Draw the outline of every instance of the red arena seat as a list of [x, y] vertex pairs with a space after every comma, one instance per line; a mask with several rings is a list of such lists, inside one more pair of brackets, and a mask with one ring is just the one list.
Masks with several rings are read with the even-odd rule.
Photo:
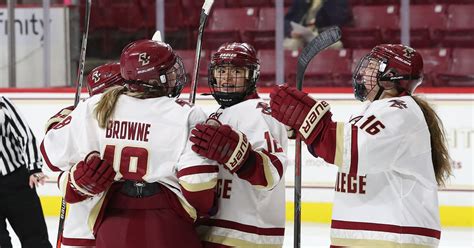
[[474, 74], [473, 70], [474, 66], [474, 49], [468, 48], [458, 48], [453, 50], [452, 57], [452, 61], [447, 72], [441, 73], [439, 75], [440, 80], [444, 82], [445, 86], [470, 87], [474, 87]]
[[365, 48], [372, 47], [378, 44], [382, 43], [386, 40], [385, 33], [388, 29], [393, 29], [399, 27], [398, 7], [393, 5], [388, 5], [386, 6], [357, 6], [353, 7], [354, 23], [354, 27], [343, 27], [343, 33], [342, 40], [345, 46], [351, 48]]
[[214, 9], [211, 15], [204, 39], [203, 43], [203, 47], [207, 49], [215, 49], [225, 42], [238, 42], [242, 41], [241, 32], [248, 30], [255, 30], [257, 26], [257, 9], [253, 8], [236, 8], [234, 9]]
[[448, 18], [447, 29], [440, 31], [442, 38], [441, 44], [445, 46], [458, 47], [474, 47], [474, 15], [471, 13], [474, 13], [474, 4], [469, 5], [450, 5], [448, 8]]
[[423, 67], [424, 75], [423, 86], [443, 85], [438, 78], [438, 74], [448, 71], [451, 58], [451, 50], [447, 48], [434, 48], [432, 49], [416, 49], [422, 56], [423, 60], [424, 68]]

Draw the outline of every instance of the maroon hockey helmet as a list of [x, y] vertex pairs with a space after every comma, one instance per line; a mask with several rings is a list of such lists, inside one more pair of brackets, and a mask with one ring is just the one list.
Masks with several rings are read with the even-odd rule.
[[87, 79], [87, 86], [90, 96], [92, 96], [104, 92], [108, 88], [114, 85], [123, 85], [124, 81], [120, 73], [120, 63], [106, 63], [108, 64], [101, 65], [95, 68], [88, 74]]
[[[212, 55], [208, 73], [208, 82], [212, 95], [221, 106], [231, 106], [244, 100], [245, 97], [255, 92], [256, 87], [256, 83], [259, 77], [260, 71], [260, 65], [255, 48], [247, 43], [242, 43], [234, 42], [232, 43], [225, 43], [218, 48], [217, 52]], [[225, 92], [220, 90], [217, 86], [217, 81], [214, 72], [217, 67], [233, 66], [243, 68], [246, 70], [245, 77], [245, 90], [242, 92]]]
[[411, 95], [417, 87], [421, 84], [423, 77], [423, 60], [421, 55], [413, 48], [399, 44], [383, 44], [375, 47], [365, 56], [360, 60], [353, 74], [353, 82], [356, 98], [362, 101], [366, 100], [368, 92], [372, 90], [375, 86], [373, 84], [371, 89], [367, 89], [364, 82], [367, 75], [364, 76], [365, 71], [370, 65], [376, 63], [376, 73], [370, 76], [375, 77], [374, 81], [380, 88], [376, 95], [375, 100], [379, 98], [382, 92], [389, 87], [394, 87]]
[[121, 70], [121, 75], [126, 81], [127, 86], [133, 91], [147, 91], [147, 92], [160, 90], [164, 88], [169, 96], [173, 97], [178, 96], [186, 83], [186, 73], [181, 58], [172, 50], [171, 46], [163, 42], [151, 40], [141, 40], [130, 43], [123, 49], [120, 60]]

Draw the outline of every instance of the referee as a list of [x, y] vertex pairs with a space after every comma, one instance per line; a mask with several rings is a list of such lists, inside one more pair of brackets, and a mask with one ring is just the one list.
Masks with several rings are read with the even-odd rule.
[[52, 248], [48, 238], [47, 229], [40, 202], [37, 194], [35, 188], [39, 184], [44, 184], [46, 177], [41, 171], [42, 163], [37, 147], [36, 140], [33, 133], [11, 101], [0, 95], [0, 248], [11, 248], [12, 246], [10, 238], [6, 228], [6, 222], [7, 218], [15, 233], [17, 234], [23, 248]]

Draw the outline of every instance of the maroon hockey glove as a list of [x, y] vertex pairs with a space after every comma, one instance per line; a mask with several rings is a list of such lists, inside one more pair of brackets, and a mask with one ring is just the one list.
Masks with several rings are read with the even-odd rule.
[[252, 151], [251, 146], [244, 133], [234, 130], [228, 125], [213, 126], [209, 125], [199, 124], [191, 131], [192, 135], [189, 140], [193, 143], [192, 150], [201, 155], [212, 160], [214, 160], [224, 165], [226, 169], [233, 173], [240, 169], [244, 164]]
[[74, 110], [74, 106], [69, 106], [67, 107], [62, 109], [56, 114], [50, 118], [47, 122], [45, 126], [45, 132], [47, 132], [51, 129], [57, 124], [63, 120]]
[[319, 102], [308, 96], [309, 95], [294, 88], [284, 85], [275, 89], [270, 95], [271, 101], [270, 100], [271, 115], [279, 121], [293, 129], [298, 131], [298, 132], [307, 143], [310, 143], [314, 137], [311, 135], [320, 120], [330, 108], [328, 103], [324, 101], [319, 101]]
[[97, 152], [93, 154], [90, 154], [82, 161], [77, 164], [71, 169], [70, 178], [70, 186], [77, 194], [85, 196], [93, 196], [100, 193], [104, 191], [114, 182], [114, 178], [116, 174], [114, 170], [112, 165], [105, 160], [100, 159]]

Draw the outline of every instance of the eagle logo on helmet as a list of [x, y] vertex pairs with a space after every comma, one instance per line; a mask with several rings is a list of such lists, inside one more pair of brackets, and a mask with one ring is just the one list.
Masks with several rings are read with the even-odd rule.
[[415, 54], [415, 50], [413, 48], [409, 47], [407, 47], [405, 46], [403, 50], [404, 54], [402, 55], [407, 58], [412, 58]]
[[99, 71], [94, 71], [92, 77], [92, 78], [95, 84], [96, 83], [100, 81], [100, 77], [101, 75]]
[[150, 55], [149, 55], [146, 53], [140, 53], [138, 59], [139, 62], [141, 62], [141, 65], [144, 66], [148, 64], [149, 64], [150, 60]]

